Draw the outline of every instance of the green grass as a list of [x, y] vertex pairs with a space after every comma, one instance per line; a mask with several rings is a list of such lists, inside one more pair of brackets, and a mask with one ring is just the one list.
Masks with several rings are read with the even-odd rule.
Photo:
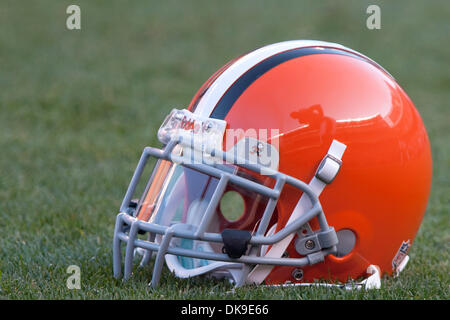
[[[0, 285], [0, 298], [17, 299], [131, 299], [135, 298], [184, 299], [449, 299], [450, 124], [450, 43], [450, 1], [242, 1], [80, 1], [9, 1], [0, 4]], [[411, 252], [411, 262], [399, 279], [384, 279], [382, 290], [349, 292], [338, 289], [314, 288], [298, 288], [282, 289], [246, 287], [232, 292], [230, 284], [204, 279], [179, 280], [172, 277], [165, 268], [160, 289], [152, 291], [146, 286], [151, 277], [151, 268], [136, 271], [131, 281], [124, 283], [112, 277], [112, 239], [115, 216], [143, 147], [157, 144], [155, 132], [170, 108], [186, 106], [197, 89], [217, 69], [231, 58], [263, 45], [289, 39], [317, 39], [341, 43], [373, 58], [393, 74], [415, 102], [427, 127], [432, 146], [434, 165], [433, 187], [426, 215]], [[80, 4], [82, 13], [82, 31], [68, 31], [65, 27], [66, 7], [73, 3]], [[377, 3], [382, 9], [382, 29], [371, 31], [365, 27], [367, 5]], [[81, 290], [66, 289], [66, 270], [69, 265], [81, 266]]]

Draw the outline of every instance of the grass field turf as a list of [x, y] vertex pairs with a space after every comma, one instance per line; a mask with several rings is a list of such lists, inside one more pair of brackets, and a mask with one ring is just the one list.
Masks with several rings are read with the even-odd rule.
[[[0, 202], [0, 298], [15, 299], [224, 299], [449, 299], [450, 119], [449, 105], [450, 97], [450, 2], [446, 1], [292, 1], [134, 1], [47, 1], [23, 2], [7, 0], [0, 3]], [[197, 89], [215, 70], [234, 57], [263, 45], [288, 39], [316, 39], [341, 43], [373, 58], [393, 74], [414, 101], [428, 129], [434, 160], [433, 185], [426, 216], [410, 253], [411, 261], [399, 279], [384, 279], [382, 289], [375, 291], [349, 291], [321, 288], [265, 288], [245, 287], [232, 292], [229, 284], [206, 279], [181, 280], [172, 277], [165, 268], [160, 289], [152, 291], [146, 286], [151, 277], [151, 268], [136, 271], [131, 281], [125, 283], [112, 277], [112, 239], [115, 216], [143, 147], [158, 144], [155, 133], [164, 117], [172, 107], [185, 107]], [[68, 31], [65, 26], [66, 7], [73, 2], [81, 6], [82, 31]], [[382, 11], [382, 30], [367, 30], [365, 9], [370, 4], [379, 4]], [[66, 289], [67, 268], [70, 264], [81, 267], [81, 290]]]

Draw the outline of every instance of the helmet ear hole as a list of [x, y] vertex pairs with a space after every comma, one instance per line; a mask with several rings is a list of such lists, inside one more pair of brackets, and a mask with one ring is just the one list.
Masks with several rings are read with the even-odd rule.
[[335, 255], [333, 256], [339, 257], [343, 257], [350, 253], [353, 249], [355, 247], [356, 241], [356, 236], [354, 232], [352, 230], [348, 229], [342, 229], [338, 231], [337, 232], [338, 241], [337, 247], [337, 251]]
[[225, 193], [220, 201], [220, 211], [223, 217], [230, 222], [239, 220], [242, 216], [244, 212], [245, 208], [245, 204], [244, 200], [242, 196], [238, 191], [230, 190]]

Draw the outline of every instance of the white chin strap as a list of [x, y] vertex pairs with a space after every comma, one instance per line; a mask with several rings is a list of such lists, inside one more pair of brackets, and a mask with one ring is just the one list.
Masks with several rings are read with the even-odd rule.
[[366, 272], [371, 275], [360, 283], [360, 284], [364, 286], [365, 289], [379, 289], [381, 286], [381, 272], [379, 267], [375, 265], [369, 265], [369, 266]]
[[[334, 139], [326, 155], [323, 159], [315, 175], [310, 182], [309, 186], [317, 196], [319, 196], [327, 184], [331, 183], [336, 176], [341, 166], [341, 159], [346, 147], [346, 145]], [[270, 265], [257, 265], [249, 274], [247, 278], [247, 283], [259, 284], [263, 282], [270, 273], [274, 267]], [[296, 234], [292, 234], [272, 246], [265, 255], [265, 257], [274, 258], [280, 258], [286, 250]], [[310, 209], [312, 205], [307, 195], [303, 193], [292, 213], [286, 225], [288, 225]]]
[[403, 271], [410, 259], [408, 255], [406, 255], [400, 264], [395, 270], [394, 277], [398, 277], [401, 272]]
[[375, 265], [369, 265], [366, 271], [370, 276], [362, 281], [360, 282], [349, 282], [345, 284], [316, 283], [288, 283], [276, 285], [265, 285], [265, 287], [295, 287], [299, 286], [306, 287], [318, 287], [341, 288], [347, 290], [355, 290], [365, 289], [363, 290], [379, 289], [381, 286], [381, 273], [379, 267]]

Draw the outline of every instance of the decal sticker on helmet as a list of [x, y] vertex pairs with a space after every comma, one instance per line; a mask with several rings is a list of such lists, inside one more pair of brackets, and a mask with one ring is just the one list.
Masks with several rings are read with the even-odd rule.
[[392, 261], [392, 266], [394, 271], [398, 271], [397, 270], [407, 255], [409, 250], [411, 246], [411, 243], [409, 239], [407, 241], [403, 241], [393, 260]]

